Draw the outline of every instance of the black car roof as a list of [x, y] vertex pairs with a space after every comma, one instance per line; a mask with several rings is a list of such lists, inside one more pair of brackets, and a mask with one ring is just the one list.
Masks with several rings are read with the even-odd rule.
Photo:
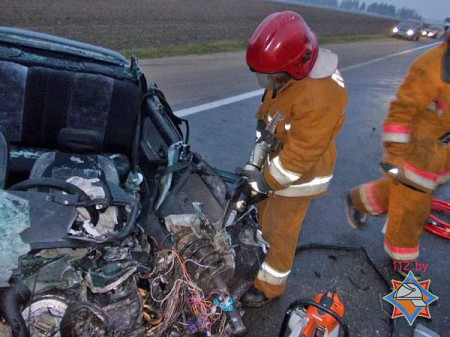
[[135, 73], [134, 68], [124, 56], [118, 52], [86, 43], [47, 34], [22, 29], [6, 27], [0, 27], [0, 58], [26, 64], [29, 63], [40, 64], [51, 67], [80, 71], [86, 71], [100, 73], [111, 76], [131, 79], [136, 80], [138, 75]]
[[50, 51], [57, 51], [101, 61], [110, 62], [116, 64], [128, 64], [127, 60], [123, 55], [108, 49], [73, 40], [37, 32], [30, 31], [16, 28], [0, 27], [0, 41], [9, 42]]

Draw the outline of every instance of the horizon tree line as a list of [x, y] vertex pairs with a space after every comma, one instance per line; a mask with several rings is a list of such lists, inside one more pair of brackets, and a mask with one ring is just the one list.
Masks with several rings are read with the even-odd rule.
[[387, 4], [382, 2], [376, 2], [368, 4], [364, 1], [360, 2], [359, 0], [342, 0], [339, 4], [338, 0], [296, 0], [301, 3], [308, 4], [331, 7], [351, 11], [371, 13], [386, 16], [402, 19], [411, 19], [422, 20], [422, 16], [419, 15], [416, 10], [408, 8], [402, 7], [397, 9], [396, 6]]

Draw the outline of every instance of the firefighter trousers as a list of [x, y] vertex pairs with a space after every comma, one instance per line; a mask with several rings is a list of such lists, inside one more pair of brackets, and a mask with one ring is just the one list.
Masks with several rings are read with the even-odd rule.
[[311, 198], [309, 197], [288, 197], [273, 195], [258, 203], [259, 221], [263, 237], [270, 245], [269, 250], [261, 267], [254, 284], [255, 287], [263, 292], [267, 298], [274, 298], [279, 296], [285, 291], [287, 278], [292, 268], [296, 250], [298, 238], [302, 224], [308, 210]]
[[398, 182], [392, 178], [383, 178], [366, 183], [356, 187], [351, 190], [351, 198], [354, 206], [360, 211], [366, 214], [373, 215], [387, 214], [384, 241], [384, 250], [393, 260], [408, 261], [416, 260], [419, 255], [419, 238], [423, 230], [423, 226], [431, 210], [432, 192], [419, 192]]

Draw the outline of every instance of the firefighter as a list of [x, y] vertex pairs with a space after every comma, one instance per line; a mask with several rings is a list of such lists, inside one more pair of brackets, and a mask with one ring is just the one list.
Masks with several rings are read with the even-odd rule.
[[[450, 177], [450, 162], [449, 147], [439, 139], [450, 130], [450, 35], [446, 41], [423, 54], [413, 62], [405, 79], [397, 91], [396, 98], [391, 102], [388, 115], [384, 122], [382, 141], [385, 153], [381, 160], [381, 165], [386, 177], [354, 187], [347, 196], [346, 204], [347, 216], [350, 225], [355, 228], [360, 228], [366, 220], [366, 215], [379, 215], [387, 212], [387, 218], [384, 237], [384, 250], [394, 262], [413, 262], [419, 257], [419, 238], [431, 208], [432, 195], [437, 186], [446, 182]], [[402, 276], [406, 276], [405, 271], [395, 268]]]
[[251, 288], [243, 297], [242, 302], [248, 307], [261, 307], [284, 292], [287, 279], [292, 267], [299, 233], [311, 200], [325, 194], [332, 176], [336, 158], [335, 138], [338, 134], [345, 120], [345, 108], [348, 101], [347, 92], [343, 78], [337, 69], [338, 56], [328, 50], [319, 48], [317, 38], [300, 15], [290, 11], [272, 13], [262, 21], [250, 39], [246, 54], [246, 60], [250, 70], [256, 74], [259, 83], [266, 89], [256, 116], [257, 120], [257, 137], [277, 113], [281, 113], [283, 119], [277, 126], [271, 151], [263, 168], [259, 171], [247, 171], [251, 186], [258, 192], [267, 194], [267, 198], [258, 204], [259, 220], [263, 237], [271, 246]]

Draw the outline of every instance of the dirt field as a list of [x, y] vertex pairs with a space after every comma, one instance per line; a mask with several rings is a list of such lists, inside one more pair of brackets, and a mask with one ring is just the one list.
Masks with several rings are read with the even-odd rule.
[[393, 21], [360, 15], [269, 2], [261, 0], [1, 0], [0, 5], [0, 25], [23, 28], [59, 35], [117, 50], [132, 48], [146, 48], [179, 45], [194, 43], [239, 40], [245, 40], [249, 38], [260, 21], [269, 13], [288, 9], [300, 12], [314, 31], [320, 36], [359, 34], [386, 33]]

